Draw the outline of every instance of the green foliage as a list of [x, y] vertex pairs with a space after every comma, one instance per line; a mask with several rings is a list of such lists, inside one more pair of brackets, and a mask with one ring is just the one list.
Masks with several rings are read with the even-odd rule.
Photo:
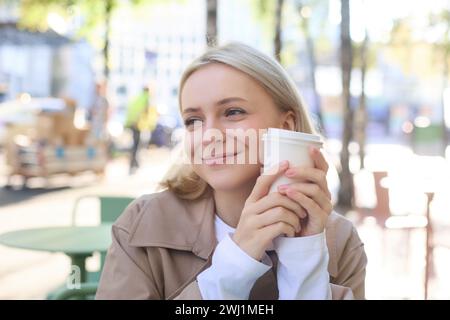
[[248, 0], [250, 4], [251, 10], [255, 18], [258, 22], [263, 30], [263, 34], [268, 38], [273, 38], [275, 29], [275, 19], [276, 1], [272, 0]]
[[48, 29], [47, 16], [49, 12], [55, 12], [65, 17], [69, 17], [69, 6], [62, 6], [61, 3], [67, 1], [49, 0], [22, 0], [20, 3], [20, 15], [19, 26], [25, 28], [33, 30], [40, 30], [42, 31]]
[[76, 14], [80, 13], [84, 17], [84, 22], [79, 31], [79, 36], [85, 36], [99, 25], [105, 22], [105, 10], [106, 4], [110, 4], [113, 10], [117, 5], [117, 0], [109, 0], [105, 1], [101, 0], [22, 0], [20, 6], [20, 26], [30, 29], [35, 29], [44, 30], [49, 28], [47, 21], [47, 17], [49, 13], [54, 12], [69, 20], [74, 18]]
[[449, 56], [448, 55], [450, 51], [450, 10], [445, 9], [438, 13], [432, 14], [429, 15], [429, 28], [436, 30], [440, 30], [440, 36], [434, 44], [435, 48], [445, 55]]
[[[107, 14], [112, 15], [116, 9], [126, 4], [124, 1], [116, 0], [22, 0], [20, 4], [20, 17], [19, 26], [34, 30], [45, 30], [49, 28], [47, 21], [47, 17], [50, 12], [54, 12], [69, 20], [75, 18], [76, 15], [81, 15], [83, 18], [83, 22], [78, 31], [77, 36], [86, 37], [90, 40], [98, 33], [98, 28], [103, 28], [104, 26]], [[129, 3], [138, 9], [143, 6], [164, 3], [168, 1], [158, 0], [130, 0]], [[176, 2], [186, 2], [184, 0]]]

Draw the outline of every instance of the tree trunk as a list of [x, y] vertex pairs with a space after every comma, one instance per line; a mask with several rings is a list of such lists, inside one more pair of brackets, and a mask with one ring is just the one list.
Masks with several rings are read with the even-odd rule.
[[281, 58], [282, 42], [281, 35], [282, 29], [281, 31], [282, 21], [282, 14], [284, 2], [284, 0], [277, 0], [276, 6], [275, 19], [275, 26], [274, 47], [274, 55], [277, 61], [281, 63]]
[[352, 65], [352, 45], [350, 35], [350, 15], [349, 0], [341, 0], [341, 58], [342, 80], [342, 93], [344, 120], [343, 124], [342, 147], [340, 158], [341, 166], [339, 174], [340, 180], [340, 187], [338, 193], [337, 207], [346, 212], [353, 207], [354, 190], [353, 177], [349, 167], [350, 154], [348, 148], [349, 144], [352, 139], [353, 127], [353, 112], [351, 106], [350, 86]]
[[[444, 63], [443, 72], [442, 77], [443, 75], [442, 92], [442, 146], [443, 150], [442, 153], [445, 158], [447, 144], [448, 146], [447, 126], [445, 121], [445, 117], [446, 113], [445, 106], [444, 93], [447, 88], [448, 84], [448, 79], [449, 67], [448, 63], [449, 55], [450, 55], [449, 48], [447, 44], [445, 44], [444, 53]], [[448, 28], [447, 30], [445, 39], [448, 39], [448, 34], [449, 36], [450, 31]]]
[[366, 96], [365, 91], [365, 85], [367, 66], [367, 59], [368, 35], [366, 29], [364, 40], [362, 44], [360, 53], [361, 63], [361, 92], [358, 111], [355, 118], [356, 132], [356, 136], [359, 146], [360, 169], [364, 169], [365, 165], [364, 161], [365, 155], [366, 131], [368, 114], [367, 116]]
[[109, 50], [110, 42], [111, 16], [113, 8], [113, 0], [106, 0], [105, 3], [105, 35], [103, 52], [104, 62], [104, 76], [105, 84], [106, 84], [109, 78], [110, 71], [109, 66]]
[[310, 33], [309, 22], [308, 18], [302, 17], [300, 13], [304, 5], [300, 2], [298, 6], [298, 11], [300, 15], [301, 21], [302, 30], [305, 37], [306, 47], [310, 68], [309, 68], [311, 83], [313, 94], [313, 100], [314, 106], [322, 133], [326, 133], [322, 111], [320, 97], [317, 91], [316, 81], [315, 77], [316, 67], [316, 58], [314, 45], [313, 40]]
[[216, 2], [219, 0], [207, 0], [207, 13], [206, 40], [208, 47], [213, 47], [217, 45], [218, 41], [217, 15], [217, 7], [218, 3]]

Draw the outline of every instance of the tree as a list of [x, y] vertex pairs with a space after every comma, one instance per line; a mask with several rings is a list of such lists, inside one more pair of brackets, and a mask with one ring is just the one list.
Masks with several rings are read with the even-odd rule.
[[261, 28], [267, 36], [271, 38], [272, 40], [273, 51], [274, 57], [278, 62], [282, 63], [282, 59], [283, 43], [282, 39], [283, 17], [283, 11], [285, 4], [285, 0], [249, 0], [253, 8], [256, 18], [260, 24]]
[[442, 92], [441, 96], [442, 114], [442, 120], [441, 124], [442, 128], [442, 148], [443, 146], [442, 154], [445, 155], [447, 145], [449, 144], [447, 133], [447, 128], [445, 120], [445, 108], [444, 93], [448, 86], [449, 69], [450, 49], [450, 10], [445, 9], [441, 12], [430, 16], [430, 27], [438, 27], [443, 26], [443, 33], [438, 41], [434, 45], [436, 51], [441, 55], [442, 67], [442, 76], [441, 74], [442, 82]]
[[[311, 80], [311, 84], [313, 93], [314, 109], [316, 110], [319, 123], [319, 125], [324, 133], [325, 132], [325, 128], [321, 105], [320, 97], [317, 91], [316, 80], [315, 76], [317, 64], [316, 61], [316, 55], [314, 43], [311, 33], [310, 26], [311, 7], [304, 4], [304, 1], [299, 1], [297, 5], [297, 9], [300, 17], [301, 29], [305, 38], [305, 42], [307, 54], [309, 62], [309, 76]], [[313, 3], [310, 5], [315, 5], [318, 3]]]
[[[80, 28], [80, 34], [84, 36], [88, 34], [99, 25], [103, 25], [104, 30], [103, 37], [102, 53], [104, 61], [103, 70], [103, 76], [107, 82], [110, 73], [109, 60], [109, 52], [111, 28], [111, 19], [114, 12], [120, 5], [121, 0], [104, 0], [100, 1], [84, 0], [22, 0], [20, 3], [21, 19], [22, 26], [33, 29], [48, 29], [47, 20], [41, 17], [47, 17], [48, 13], [56, 11], [66, 18], [72, 14], [74, 8], [79, 9], [83, 16], [85, 21], [84, 26]], [[130, 0], [131, 5], [138, 5], [146, 3], [156, 3], [158, 0]]]
[[340, 157], [340, 162], [341, 166], [339, 174], [340, 180], [340, 186], [338, 194], [337, 206], [343, 210], [347, 211], [353, 207], [354, 189], [353, 177], [349, 165], [350, 156], [348, 148], [353, 136], [353, 112], [351, 104], [351, 97], [350, 88], [353, 52], [350, 34], [350, 13], [349, 0], [341, 0], [341, 22], [340, 27], [341, 33], [340, 37], [341, 41], [340, 57], [341, 61], [342, 83], [343, 120], [343, 126], [342, 145]]
[[365, 153], [366, 133], [366, 129], [368, 120], [367, 107], [367, 102], [365, 88], [366, 80], [366, 76], [368, 61], [367, 55], [369, 39], [368, 37], [367, 30], [365, 30], [365, 36], [360, 48], [359, 53], [360, 58], [361, 82], [361, 91], [359, 101], [359, 105], [357, 111], [355, 115], [355, 134], [359, 147], [360, 169], [363, 169], [365, 166]]
[[113, 11], [118, 6], [118, 0], [91, 1], [83, 0], [23, 0], [21, 3], [21, 24], [29, 28], [35, 28], [39, 29], [48, 28], [46, 20], [41, 18], [47, 16], [50, 12], [55, 11], [60, 13], [67, 17], [70, 13], [70, 9], [74, 7], [81, 9], [86, 21], [87, 28], [83, 29], [83, 31], [88, 30], [99, 23], [103, 23], [105, 32], [104, 35], [102, 53], [104, 60], [103, 74], [106, 80], [108, 79], [110, 70], [109, 69], [109, 45], [111, 28], [110, 24]]
[[277, 0], [276, 4], [275, 17], [275, 25], [274, 46], [274, 55], [278, 62], [281, 62], [282, 42], [282, 23], [283, 19], [282, 19], [284, 3], [284, 0]]
[[[389, 46], [386, 52], [394, 62], [401, 66], [403, 71], [407, 76], [421, 78], [428, 78], [433, 81], [440, 78], [441, 83], [437, 86], [439, 89], [439, 99], [441, 106], [439, 119], [440, 123], [431, 123], [429, 130], [436, 142], [440, 142], [441, 149], [439, 154], [444, 155], [448, 144], [448, 134], [445, 119], [444, 92], [448, 87], [450, 48], [450, 11], [444, 7], [440, 11], [428, 13], [429, 23], [422, 36], [418, 37], [413, 19], [409, 17], [394, 20], [393, 26], [390, 36]], [[417, 142], [417, 135], [413, 135], [413, 148]], [[432, 34], [434, 39], [431, 43], [429, 34]]]
[[218, 0], [207, 0], [206, 5], [207, 12], [206, 31], [206, 42], [209, 47], [211, 47], [215, 46], [218, 42], [218, 33], [217, 18]]

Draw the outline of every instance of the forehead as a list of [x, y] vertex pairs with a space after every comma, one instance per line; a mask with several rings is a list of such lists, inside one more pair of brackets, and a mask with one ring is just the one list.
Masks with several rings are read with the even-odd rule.
[[236, 69], [226, 65], [217, 63], [213, 63], [206, 66], [202, 67], [191, 74], [184, 84], [181, 94], [181, 99], [182, 109], [189, 107], [208, 105], [230, 96], [243, 98], [249, 101], [264, 93], [264, 89], [254, 79], [242, 72]]

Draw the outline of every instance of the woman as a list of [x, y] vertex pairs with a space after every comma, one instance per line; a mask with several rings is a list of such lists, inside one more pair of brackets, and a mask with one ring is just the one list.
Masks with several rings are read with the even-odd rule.
[[[263, 131], [270, 127], [314, 133], [305, 107], [292, 81], [280, 65], [274, 60], [243, 44], [233, 43], [228, 45], [209, 50], [190, 65], [181, 78], [179, 99], [180, 110], [185, 123], [189, 163], [174, 167], [163, 184], [165, 191], [141, 197], [131, 204], [113, 226], [113, 242], [108, 253], [97, 294], [99, 299], [363, 299], [366, 257], [361, 240], [351, 222], [332, 211], [331, 198], [326, 179], [327, 164], [320, 150], [310, 149], [315, 168], [294, 167], [284, 162], [272, 170], [272, 174], [261, 174], [261, 160], [251, 163], [249, 139], [238, 139], [231, 152], [216, 151], [234, 139], [228, 132], [240, 130]], [[292, 179], [292, 183], [278, 187], [278, 192], [268, 193], [271, 184], [283, 174]], [[233, 164], [240, 154], [246, 154], [244, 163]]]

